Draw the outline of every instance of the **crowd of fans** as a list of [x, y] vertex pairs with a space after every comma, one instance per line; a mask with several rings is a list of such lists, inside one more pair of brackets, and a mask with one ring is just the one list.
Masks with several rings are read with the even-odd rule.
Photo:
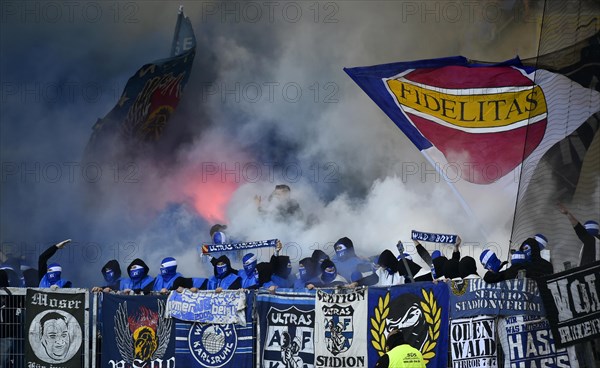
[[[398, 244], [399, 256], [388, 249], [369, 259], [358, 257], [351, 238], [343, 237], [334, 243], [335, 255], [331, 258], [321, 250], [315, 250], [310, 257], [302, 258], [297, 265], [297, 273], [292, 272], [292, 264], [289, 257], [281, 254], [282, 243], [278, 242], [274, 253], [268, 262], [258, 262], [257, 256], [250, 251], [242, 257], [243, 268], [239, 270], [233, 268], [230, 260], [225, 254], [215, 258], [207, 254], [213, 267], [213, 275], [209, 277], [197, 277], [187, 278], [177, 271], [177, 259], [168, 256], [161, 261], [159, 276], [153, 277], [149, 274], [150, 268], [141, 258], [134, 259], [126, 268], [126, 277], [122, 275], [121, 266], [117, 260], [110, 260], [101, 269], [105, 285], [92, 288], [94, 292], [118, 292], [128, 294], [135, 294], [187, 289], [196, 290], [250, 289], [267, 288], [272, 291], [278, 288], [309, 289], [320, 288], [370, 286], [392, 286], [421, 281], [440, 281], [479, 278], [476, 259], [469, 256], [461, 257], [460, 250], [461, 238], [457, 238], [451, 258], [447, 258], [438, 251], [432, 252], [432, 267], [422, 267], [413, 260], [411, 254], [403, 253], [402, 243]], [[503, 262], [489, 249], [483, 251], [478, 259], [485, 270], [483, 278], [488, 284], [519, 277], [537, 278], [554, 272], [548, 247], [548, 241], [543, 234], [537, 234], [523, 241], [518, 250], [513, 250], [509, 262]], [[38, 271], [28, 267], [22, 267], [19, 274], [9, 262], [0, 267], [0, 286], [20, 286], [50, 288], [71, 287], [71, 282], [61, 278], [62, 269], [59, 263], [47, 263], [53, 255], [69, 243], [70, 239], [51, 246], [39, 256]], [[565, 206], [559, 205], [560, 211], [567, 215], [583, 245], [581, 249], [581, 265], [593, 262], [599, 253], [600, 242], [598, 222], [588, 221], [582, 225]], [[211, 228], [210, 234], [215, 244], [227, 243], [226, 226], [218, 224]], [[414, 239], [416, 247], [420, 243]]]
[[[300, 260], [294, 274], [290, 257], [280, 254], [284, 245], [278, 241], [274, 253], [268, 262], [259, 262], [256, 254], [248, 252], [242, 256], [242, 268], [238, 270], [232, 267], [231, 261], [225, 254], [217, 257], [206, 254], [213, 268], [213, 274], [209, 277], [184, 277], [177, 269], [177, 260], [172, 257], [165, 257], [160, 264], [160, 274], [153, 278], [149, 273], [150, 268], [142, 259], [136, 258], [128, 265], [125, 277], [117, 260], [110, 260], [100, 269], [104, 280], [103, 285], [92, 288], [92, 292], [112, 292], [126, 294], [168, 293], [174, 290], [181, 292], [186, 288], [194, 292], [200, 290], [247, 290], [265, 288], [272, 292], [279, 288], [304, 289], [371, 286], [387, 287], [422, 281], [443, 282], [452, 281], [455, 285], [469, 279], [480, 278], [476, 258], [460, 255], [461, 238], [457, 237], [450, 260], [437, 250], [431, 254], [431, 261], [425, 260], [429, 267], [421, 267], [410, 254], [404, 252], [404, 245], [398, 241], [397, 254], [388, 248], [378, 255], [368, 258], [358, 257], [351, 238], [343, 237], [335, 241], [333, 258], [321, 250], [315, 250], [311, 256]], [[542, 234], [537, 234], [522, 242], [519, 248], [511, 251], [510, 260], [502, 262], [492, 250], [486, 248], [478, 258], [485, 271], [483, 281], [491, 283], [522, 277], [535, 279], [555, 272], [550, 259], [549, 240]], [[72, 282], [62, 279], [62, 266], [55, 262], [47, 264], [54, 254], [65, 247], [72, 240], [68, 239], [51, 246], [39, 256], [37, 270], [22, 264], [18, 259], [3, 259], [0, 265], [0, 287], [38, 287], [55, 289], [72, 287]], [[591, 220], [581, 224], [564, 205], [559, 205], [559, 210], [567, 216], [582, 243], [579, 266], [594, 262], [600, 254], [599, 223]], [[424, 367], [423, 359], [419, 352], [404, 341], [401, 334], [390, 334], [385, 354], [378, 360], [376, 367], [383, 368], [402, 362], [411, 366]], [[278, 216], [302, 216], [299, 206], [289, 200], [289, 188], [276, 188], [284, 194], [268, 199], [281, 198], [285, 200], [274, 207]], [[213, 244], [228, 244], [227, 226], [218, 224], [209, 229]], [[7, 300], [2, 299], [1, 321], [19, 321], [18, 308], [4, 305]], [[14, 340], [14, 323], [0, 323], [3, 341]], [[5, 356], [12, 345], [3, 342], [0, 348], [0, 356]], [[416, 248], [421, 246], [418, 241], [414, 240]], [[258, 200], [259, 210], [264, 211]]]

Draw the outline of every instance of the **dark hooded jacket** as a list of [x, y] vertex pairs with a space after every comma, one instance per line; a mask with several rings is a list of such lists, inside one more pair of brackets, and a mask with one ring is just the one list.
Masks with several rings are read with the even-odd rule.
[[435, 276], [436, 278], [445, 277], [445, 268], [446, 264], [448, 261], [447, 257], [443, 256], [438, 256], [440, 257], [434, 258], [432, 262], [435, 269]]
[[154, 278], [148, 275], [149, 268], [143, 260], [136, 258], [128, 265], [127, 269], [128, 275], [131, 270], [133, 266], [137, 265], [141, 266], [144, 270], [144, 276], [138, 280], [134, 280], [129, 277], [122, 280], [121, 286], [123, 290], [128, 289], [134, 290], [135, 293], [143, 292], [145, 293], [151, 291], [153, 286]]
[[255, 286], [258, 288], [264, 287], [268, 287], [275, 284], [271, 282], [272, 273], [273, 275], [273, 270], [272, 266], [270, 262], [261, 262], [257, 264], [256, 269], [258, 273], [258, 284]]
[[[455, 279], [460, 277], [459, 268], [459, 261], [454, 259], [450, 259], [445, 263], [444, 270], [444, 274], [447, 279]], [[437, 267], [436, 270], [437, 272]]]
[[386, 249], [380, 255], [377, 261], [377, 264], [384, 268], [388, 269], [389, 272], [392, 273], [398, 272], [399, 268], [399, 263], [397, 259], [393, 254], [391, 251]]
[[525, 244], [529, 245], [531, 249], [531, 259], [529, 263], [527, 263], [525, 267], [526, 271], [526, 277], [536, 279], [543, 276], [553, 274], [553, 266], [550, 262], [546, 260], [541, 257], [541, 251], [539, 247], [539, 243], [533, 238], [527, 238], [521, 246], [521, 250]]
[[361, 271], [361, 265], [364, 264], [368, 269], [371, 265], [367, 262], [362, 260], [356, 256], [355, 251], [352, 240], [347, 237], [342, 237], [336, 241], [334, 247], [339, 244], [343, 244], [346, 248], [345, 253], [342, 257], [338, 257], [337, 253], [333, 260], [336, 266], [338, 274], [339, 274], [347, 280], [351, 280], [352, 276], [352, 273], [358, 270]]
[[115, 274], [115, 280], [111, 283], [106, 284], [101, 288], [109, 288], [113, 290], [121, 290], [122, 274], [120, 266], [118, 261], [113, 259], [109, 261], [102, 267], [101, 271], [104, 275], [105, 270], [113, 270]]
[[[313, 286], [326, 288], [330, 287], [334, 287], [346, 285], [349, 282], [341, 275], [340, 275], [338, 270], [336, 266], [332, 260], [327, 259], [322, 262], [320, 266], [321, 273], [320, 280], [320, 284], [315, 284]], [[330, 267], [334, 267], [336, 270], [336, 275], [333, 280], [324, 280], [323, 278], [325, 270]]]
[[315, 265], [318, 274], [318, 272], [322, 260], [327, 259], [329, 259], [329, 257], [326, 253], [321, 250], [317, 249], [318, 250], [313, 251], [311, 257]]
[[271, 263], [273, 273], [271, 277], [271, 281], [279, 288], [293, 288], [295, 283], [295, 276], [291, 274], [291, 268], [287, 267], [290, 262], [290, 258], [287, 256], [272, 256], [270, 261]]
[[299, 264], [303, 266], [305, 270], [306, 274], [304, 278], [299, 274], [297, 279], [295, 280], [294, 287], [296, 289], [303, 289], [307, 284], [317, 282], [318, 274], [317, 270], [317, 266], [311, 257], [307, 257], [300, 260]]
[[[415, 277], [419, 272], [422, 268], [418, 264], [411, 260], [404, 258], [411, 272], [415, 282], [424, 281], [432, 281], [433, 279], [431, 273], [429, 273], [416, 277]], [[405, 277], [405, 283], [410, 283], [410, 278], [408, 277], [408, 273], [403, 261], [398, 261], [398, 271], [401, 275]]]
[[520, 249], [523, 249], [526, 244], [531, 248], [531, 258], [528, 263], [514, 264], [510, 266], [510, 267], [503, 271], [496, 273], [489, 271], [484, 275], [484, 281], [491, 283], [518, 278], [517, 277], [520, 270], [525, 270], [527, 279], [528, 278], [536, 279], [542, 276], [553, 274], [553, 267], [551, 263], [541, 258], [539, 245], [534, 238], [528, 238], [521, 245]]
[[477, 265], [476, 260], [472, 257], [468, 256], [464, 256], [459, 262], [459, 276], [464, 279], [465, 278], [472, 275], [479, 277], [478, 273], [477, 272]]
[[[214, 275], [208, 281], [207, 290], [214, 290], [219, 287], [223, 289], [232, 289], [230, 290], [240, 289], [242, 286], [242, 281], [240, 277], [234, 271], [231, 266], [231, 263], [228, 257], [224, 255], [222, 255], [213, 262], [214, 270]], [[225, 273], [221, 275], [218, 275], [217, 270], [217, 264], [222, 262], [227, 265], [227, 269]]]

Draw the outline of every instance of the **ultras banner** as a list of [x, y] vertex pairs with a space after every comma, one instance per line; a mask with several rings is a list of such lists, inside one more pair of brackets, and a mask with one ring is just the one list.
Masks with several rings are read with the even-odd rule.
[[278, 292], [272, 294], [268, 293], [258, 293], [256, 305], [259, 322], [259, 368], [287, 368], [291, 367], [308, 368], [313, 368], [315, 357], [314, 351], [315, 339], [314, 333], [315, 321], [315, 292], [292, 292], [288, 293]]
[[317, 291], [315, 313], [315, 368], [346, 367], [367, 367], [367, 320], [367, 289], [358, 289], [351, 292], [344, 293]]

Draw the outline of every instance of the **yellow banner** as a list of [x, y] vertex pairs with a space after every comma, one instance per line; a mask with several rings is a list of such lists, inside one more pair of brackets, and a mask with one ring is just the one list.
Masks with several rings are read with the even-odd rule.
[[502, 87], [503, 92], [495, 92], [501, 88], [488, 88], [489, 93], [481, 94], [469, 94], [469, 89], [463, 89], [464, 95], [450, 94], [421, 87], [405, 81], [395, 80], [387, 80], [388, 86], [400, 104], [425, 114], [435, 117], [455, 126], [466, 128], [479, 128], [502, 127], [546, 113], [547, 107], [542, 89], [537, 85], [522, 91], [522, 87], [517, 87], [512, 91], [508, 88]]

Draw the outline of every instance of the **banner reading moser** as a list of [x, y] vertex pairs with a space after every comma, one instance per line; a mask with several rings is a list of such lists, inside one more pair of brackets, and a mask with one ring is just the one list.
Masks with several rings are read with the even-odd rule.
[[600, 261], [588, 265], [547, 276], [538, 281], [538, 285], [546, 310], [547, 318], [550, 323], [556, 346], [561, 347], [572, 345], [584, 341], [600, 337]]
[[26, 297], [27, 313], [25, 330], [27, 334], [25, 341], [25, 367], [47, 368], [51, 367], [62, 368], [78, 368], [83, 366], [82, 352], [84, 331], [83, 331], [85, 311], [85, 294], [44, 292], [28, 288]]

